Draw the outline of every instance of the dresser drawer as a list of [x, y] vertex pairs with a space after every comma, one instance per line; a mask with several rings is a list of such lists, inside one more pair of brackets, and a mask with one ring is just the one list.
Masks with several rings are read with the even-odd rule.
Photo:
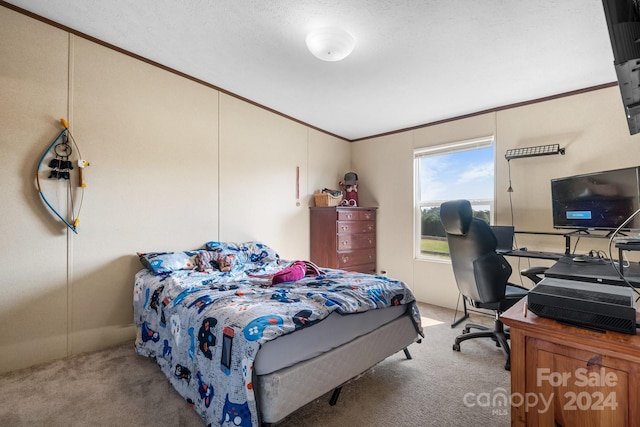
[[338, 210], [337, 215], [337, 219], [340, 221], [373, 221], [375, 218], [375, 210], [350, 210], [346, 209], [344, 210]]
[[344, 251], [354, 249], [358, 249], [375, 248], [376, 244], [375, 238], [375, 234], [338, 234], [337, 237], [337, 251]]
[[365, 233], [375, 233], [375, 221], [337, 221], [337, 233], [340, 234]]
[[363, 264], [371, 264], [375, 263], [376, 259], [376, 253], [375, 249], [363, 249], [365, 250], [360, 250], [348, 252], [342, 252], [337, 254], [338, 262], [338, 269], [347, 269], [348, 267]]

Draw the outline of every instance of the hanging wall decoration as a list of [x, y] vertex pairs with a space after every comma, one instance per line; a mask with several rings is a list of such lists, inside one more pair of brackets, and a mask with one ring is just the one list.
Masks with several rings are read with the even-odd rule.
[[[48, 209], [71, 230], [77, 234], [77, 227], [79, 223], [79, 217], [82, 206], [86, 184], [84, 180], [84, 168], [90, 165], [88, 161], [82, 159], [79, 148], [70, 131], [66, 120], [62, 118], [60, 122], [63, 128], [44, 152], [38, 163], [36, 174], [36, 185], [40, 196]], [[55, 191], [59, 206], [55, 208], [45, 195], [41, 179], [55, 180], [55, 184], [48, 187]], [[77, 169], [77, 181], [73, 174]], [[42, 168], [45, 163], [48, 169]], [[77, 183], [74, 187], [73, 180]], [[77, 168], [74, 167], [74, 160]]]

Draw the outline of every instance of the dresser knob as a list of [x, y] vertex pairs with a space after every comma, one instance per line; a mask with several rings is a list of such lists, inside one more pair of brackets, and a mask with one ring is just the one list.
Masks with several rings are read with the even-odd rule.
[[342, 262], [344, 263], [347, 263], [349, 259], [347, 256], [345, 256], [342, 258]]
[[346, 215], [348, 219], [352, 219], [353, 215], [350, 213]]
[[344, 246], [348, 246], [348, 243], [350, 242], [346, 241], [342, 241], [342, 245]]

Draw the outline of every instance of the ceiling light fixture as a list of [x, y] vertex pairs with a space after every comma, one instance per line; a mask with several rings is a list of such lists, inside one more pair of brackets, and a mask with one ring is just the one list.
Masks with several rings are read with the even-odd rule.
[[306, 38], [306, 43], [309, 50], [313, 55], [322, 60], [334, 62], [339, 61], [345, 58], [353, 51], [355, 44], [355, 40], [353, 36], [344, 30], [333, 27], [315, 29], [309, 33]]

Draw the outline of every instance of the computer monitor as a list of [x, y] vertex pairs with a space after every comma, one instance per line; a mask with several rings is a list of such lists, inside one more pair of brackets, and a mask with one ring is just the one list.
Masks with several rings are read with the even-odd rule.
[[[551, 184], [553, 222], [554, 228], [585, 230], [615, 230], [625, 222], [640, 206], [639, 166], [621, 169], [598, 172], [562, 178], [552, 179]], [[637, 216], [623, 228], [627, 230], [640, 228], [640, 223]]]

